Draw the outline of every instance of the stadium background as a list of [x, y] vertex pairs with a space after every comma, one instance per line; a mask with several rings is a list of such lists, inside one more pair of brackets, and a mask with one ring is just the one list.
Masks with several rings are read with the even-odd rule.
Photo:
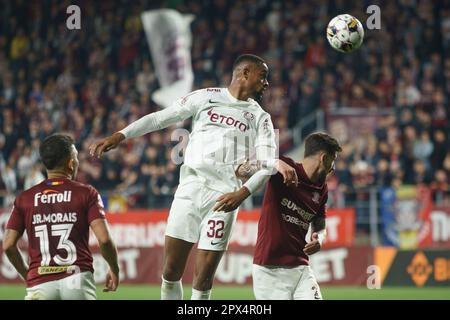
[[[336, 165], [336, 175], [329, 180], [332, 237], [312, 262], [326, 298], [353, 299], [450, 298], [450, 220], [448, 179], [450, 172], [449, 125], [448, 121], [450, 82], [450, 1], [422, 1], [408, 0], [383, 2], [371, 1], [164, 1], [77, 1], [82, 13], [81, 30], [68, 30], [66, 9], [72, 1], [38, 1], [3, 1], [0, 16], [0, 206], [0, 227], [4, 227], [10, 205], [16, 194], [44, 178], [37, 151], [42, 138], [54, 132], [69, 132], [78, 142], [80, 169], [78, 180], [93, 184], [101, 193], [109, 210], [114, 236], [118, 238], [125, 281], [121, 291], [101, 298], [158, 298], [162, 237], [167, 211], [178, 182], [178, 166], [170, 162], [170, 151], [174, 144], [170, 139], [171, 128], [127, 142], [100, 161], [88, 156], [87, 149], [91, 142], [114, 132], [141, 116], [159, 109], [150, 96], [159, 86], [140, 17], [143, 11], [168, 7], [196, 16], [191, 25], [193, 39], [191, 54], [195, 89], [229, 84], [232, 61], [241, 53], [255, 53], [265, 58], [270, 66], [270, 87], [262, 104], [271, 114], [275, 127], [280, 130], [280, 153], [300, 157], [302, 137], [314, 130], [326, 130], [335, 135], [345, 147]], [[248, 271], [261, 197], [260, 193], [245, 203], [230, 250], [219, 269], [213, 298], [253, 298]], [[332, 17], [341, 13], [353, 13], [366, 27], [366, 7], [375, 3], [381, 7], [381, 30], [365, 30], [366, 34], [362, 49], [347, 55], [333, 51], [326, 42], [325, 26]], [[0, 299], [22, 299], [24, 290], [11, 270], [3, 255], [0, 259]], [[368, 265], [378, 264], [383, 285], [381, 290], [367, 290]], [[103, 277], [101, 260], [97, 260], [97, 280]]]

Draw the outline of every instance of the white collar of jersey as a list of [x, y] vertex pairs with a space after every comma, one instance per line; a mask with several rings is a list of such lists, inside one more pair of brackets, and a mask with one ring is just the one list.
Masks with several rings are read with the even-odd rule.
[[228, 88], [225, 88], [225, 91], [230, 100], [235, 103], [244, 102], [251, 102], [252, 99], [249, 98], [247, 101], [241, 100], [240, 100], [236, 98], [229, 92]]

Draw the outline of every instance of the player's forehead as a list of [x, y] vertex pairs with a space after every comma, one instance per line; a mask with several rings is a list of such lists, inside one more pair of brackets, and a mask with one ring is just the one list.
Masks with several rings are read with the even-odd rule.
[[269, 69], [266, 63], [258, 63], [257, 65], [256, 63], [256, 68], [257, 72], [267, 74], [269, 71]]

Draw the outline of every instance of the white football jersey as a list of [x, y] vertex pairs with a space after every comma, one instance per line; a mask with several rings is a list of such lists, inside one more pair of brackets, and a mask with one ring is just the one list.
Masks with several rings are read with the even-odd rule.
[[239, 100], [233, 97], [226, 88], [207, 88], [195, 91], [176, 102], [176, 106], [186, 113], [182, 118], [189, 114], [192, 118], [192, 131], [189, 137], [189, 142], [185, 151], [184, 165], [195, 170], [198, 175], [204, 178], [210, 187], [225, 191], [239, 187], [240, 183], [235, 175], [235, 168], [247, 158], [257, 158], [261, 160], [274, 159], [276, 150], [275, 135], [270, 115], [262, 109], [260, 105], [252, 99], [245, 101]]

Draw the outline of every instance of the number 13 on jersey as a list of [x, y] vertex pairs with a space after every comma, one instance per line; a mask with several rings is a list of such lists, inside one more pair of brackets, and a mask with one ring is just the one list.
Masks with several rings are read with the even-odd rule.
[[[73, 242], [69, 240], [69, 237], [73, 227], [73, 224], [57, 224], [49, 226], [45, 225], [39, 225], [34, 228], [36, 238], [39, 238], [40, 250], [42, 258], [41, 262], [41, 266], [46, 266], [50, 265], [52, 259], [58, 265], [72, 265], [77, 259], [76, 247]], [[67, 253], [66, 257], [62, 257], [61, 255], [57, 254], [52, 257], [50, 253], [50, 242], [53, 242], [55, 237], [58, 237], [58, 243], [56, 247], [57, 250], [65, 250]], [[49, 232], [49, 227], [50, 229], [50, 235]]]

